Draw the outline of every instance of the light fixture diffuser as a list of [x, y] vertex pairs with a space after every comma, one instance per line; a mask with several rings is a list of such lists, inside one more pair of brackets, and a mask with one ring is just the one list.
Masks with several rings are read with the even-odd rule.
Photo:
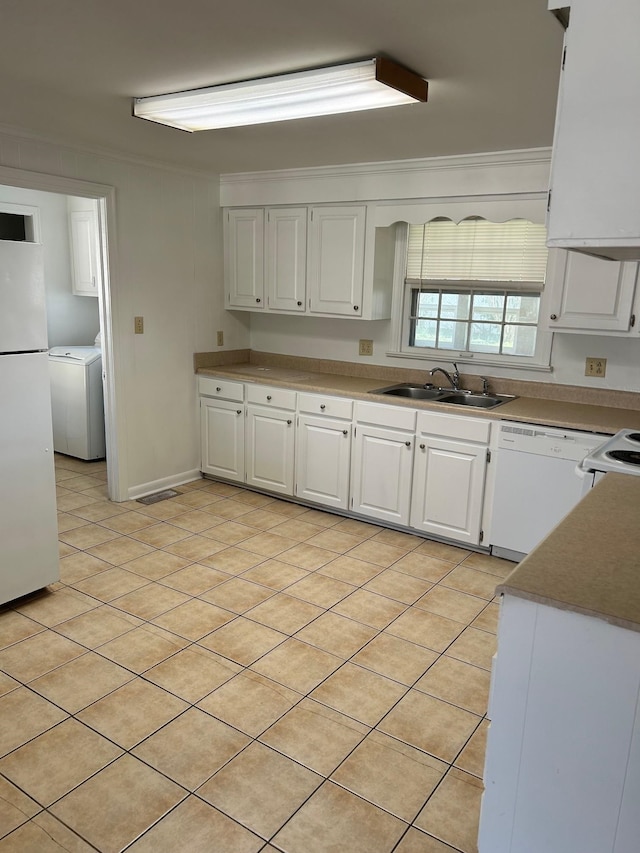
[[133, 116], [184, 130], [193, 131], [249, 125], [371, 109], [427, 100], [428, 83], [419, 76], [389, 59], [378, 57], [336, 66], [321, 68], [170, 94], [133, 99]]

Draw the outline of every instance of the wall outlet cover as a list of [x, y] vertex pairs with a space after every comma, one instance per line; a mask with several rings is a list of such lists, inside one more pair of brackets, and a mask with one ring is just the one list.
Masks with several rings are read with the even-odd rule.
[[216, 334], [217, 342], [217, 346], [223, 346], [224, 342], [224, 333], [221, 329], [220, 331], [217, 331], [217, 336]]
[[587, 357], [585, 364], [585, 376], [589, 376], [603, 378], [606, 374], [606, 369], [607, 359], [603, 358], [599, 358]]
[[144, 320], [142, 316], [135, 316], [134, 319], [134, 334], [144, 334]]
[[359, 356], [373, 356], [373, 340], [365, 339], [359, 339]]

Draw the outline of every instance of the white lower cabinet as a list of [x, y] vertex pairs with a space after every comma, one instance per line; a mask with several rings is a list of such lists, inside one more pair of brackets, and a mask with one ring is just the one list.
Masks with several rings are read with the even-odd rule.
[[488, 736], [478, 848], [483, 853], [638, 853], [640, 834], [640, 702], [640, 633], [597, 618], [504, 594], [501, 606], [497, 652], [494, 662], [489, 717], [491, 721]]
[[243, 482], [245, 473], [245, 408], [243, 403], [231, 401], [201, 397], [200, 402], [201, 450], [201, 470], [207, 474], [238, 482]]
[[257, 488], [287, 495], [293, 495], [294, 477], [295, 425], [296, 392], [285, 388], [250, 384], [246, 384], [247, 410], [245, 440], [246, 483]]
[[299, 393], [298, 398], [298, 415], [296, 435], [296, 475], [295, 496], [335, 509], [348, 510], [349, 499], [352, 421], [353, 403], [350, 399], [314, 394]]
[[470, 544], [478, 545], [481, 541], [485, 483], [491, 422], [427, 412], [419, 412], [418, 416], [411, 507], [410, 526], [424, 532]]
[[356, 403], [356, 423], [353, 447], [351, 509], [357, 513], [407, 527], [409, 520], [416, 412], [408, 409], [395, 409], [388, 406], [366, 403]]

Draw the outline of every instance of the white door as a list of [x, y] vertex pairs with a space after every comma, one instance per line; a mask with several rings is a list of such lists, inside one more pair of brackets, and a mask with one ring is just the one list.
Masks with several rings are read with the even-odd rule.
[[417, 438], [416, 459], [414, 473], [411, 518], [411, 527], [443, 537], [471, 544], [479, 544], [481, 527], [487, 452], [485, 447], [428, 436]]
[[411, 487], [414, 434], [393, 430], [357, 424], [353, 452], [352, 477], [352, 510], [367, 516], [384, 520], [400, 525], [408, 526]]
[[294, 482], [294, 441], [295, 433], [294, 412], [264, 408], [251, 405], [247, 406], [246, 442], [246, 483], [268, 491], [292, 495]]
[[351, 422], [301, 415], [298, 419], [296, 441], [296, 496], [325, 505], [346, 510], [348, 506], [350, 458], [351, 454]]
[[201, 398], [201, 472], [238, 482], [243, 482], [245, 473], [244, 432], [244, 405], [236, 402]]
[[307, 211], [306, 207], [298, 208], [274, 208], [267, 211], [265, 263], [268, 300], [268, 307], [275, 310], [304, 312], [306, 308], [306, 257]]
[[59, 579], [59, 564], [53, 443], [50, 404], [48, 355], [44, 353], [0, 355], [0, 398], [2, 402], [2, 416], [0, 420], [0, 576], [0, 604], [39, 589]]
[[258, 310], [264, 308], [264, 211], [260, 209], [231, 209], [226, 212], [224, 221], [225, 233], [224, 237], [226, 289], [229, 307], [243, 307]]
[[315, 207], [309, 210], [309, 233], [307, 263], [307, 277], [311, 312], [358, 317], [362, 314], [366, 210], [365, 206]]
[[632, 308], [638, 270], [637, 263], [628, 262], [622, 263], [592, 257], [574, 252], [556, 251], [556, 256], [550, 260], [548, 282], [551, 292], [549, 321], [545, 325], [552, 331], [628, 332], [632, 325]]

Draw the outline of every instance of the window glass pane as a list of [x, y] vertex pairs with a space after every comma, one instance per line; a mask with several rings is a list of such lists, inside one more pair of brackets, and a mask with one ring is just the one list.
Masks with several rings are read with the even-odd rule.
[[437, 322], [432, 320], [416, 320], [413, 325], [413, 345], [423, 347], [436, 347]]
[[437, 292], [420, 292], [418, 298], [418, 303], [417, 316], [424, 317], [437, 317], [438, 313], [439, 299], [439, 293]]
[[473, 299], [473, 308], [472, 319], [501, 323], [503, 319], [503, 311], [505, 299], [504, 294], [474, 294]]
[[524, 294], [520, 295], [512, 294], [507, 297], [506, 317], [507, 321], [516, 322], [537, 323], [539, 315], [540, 296], [537, 294]]
[[515, 326], [507, 324], [504, 330], [504, 342], [502, 351], [504, 355], [523, 356], [533, 356], [535, 353], [535, 348], [537, 332], [536, 326]]
[[469, 349], [474, 352], [483, 352], [500, 353], [501, 325], [494, 323], [479, 323], [475, 322], [471, 324], [471, 332]]
[[442, 305], [441, 314], [443, 318], [452, 319], [468, 319], [469, 315], [470, 301], [470, 293], [458, 293], [448, 292], [442, 294]]
[[439, 328], [438, 343], [438, 347], [448, 349], [466, 350], [467, 346], [466, 342], [468, 330], [468, 323], [448, 321], [449, 320], [442, 320]]

